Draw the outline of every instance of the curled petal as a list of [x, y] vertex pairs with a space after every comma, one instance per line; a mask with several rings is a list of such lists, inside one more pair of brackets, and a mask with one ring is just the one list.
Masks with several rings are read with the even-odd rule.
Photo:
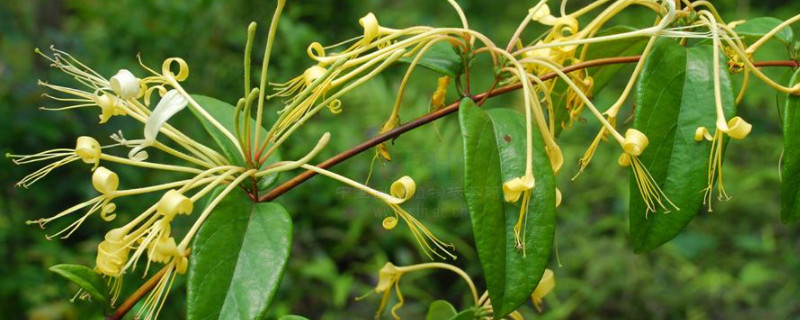
[[394, 197], [402, 199], [404, 201], [410, 199], [415, 194], [416, 186], [414, 181], [411, 177], [407, 176], [403, 176], [392, 184], [390, 188], [390, 194]]
[[631, 128], [626, 131], [625, 138], [623, 142], [623, 150], [627, 153], [634, 156], [638, 156], [642, 154], [642, 153], [649, 143], [648, 138], [641, 131]]
[[556, 188], [556, 196], [555, 194], [556, 207], [559, 207], [562, 201], [562, 194], [560, 190], [561, 189]]
[[163, 263], [169, 263], [170, 258], [174, 257], [178, 258], [183, 257], [179, 250], [173, 237], [163, 237], [158, 239], [154, 245], [153, 249], [149, 251], [149, 257], [151, 261]]
[[704, 139], [710, 141], [712, 141], [713, 137], [711, 135], [709, 131], [706, 127], [698, 127], [695, 132], [694, 139], [696, 141], [701, 141]]
[[379, 24], [377, 19], [374, 14], [370, 12], [359, 20], [359, 24], [364, 28], [364, 40], [368, 43], [377, 37], [379, 33]]
[[736, 116], [728, 121], [727, 125], [729, 129], [726, 131], [727, 135], [734, 139], [741, 140], [748, 136], [752, 129], [752, 125], [740, 117]]
[[113, 203], [108, 203], [104, 205], [103, 205], [101, 209], [101, 218], [105, 221], [109, 222], [114, 220], [116, 218], [116, 214], [112, 214], [116, 209], [116, 205]]
[[105, 240], [98, 245], [98, 254], [96, 260], [96, 270], [105, 275], [110, 276], [118, 276], [122, 273], [124, 266], [128, 259], [129, 248], [123, 240], [127, 232], [128, 231], [121, 228], [116, 228], [108, 232], [105, 236]]
[[393, 216], [389, 216], [391, 217], [386, 217], [382, 222], [382, 227], [387, 230], [391, 230], [395, 228], [396, 227], [398, 223], [398, 219]]
[[551, 15], [549, 8], [546, 3], [542, 5], [534, 7], [529, 10], [530, 15], [532, 20], [540, 23], [546, 25], [554, 25], [558, 19]]
[[318, 42], [313, 42], [308, 46], [307, 50], [307, 54], [312, 58], [321, 58], [326, 56], [325, 50], [323, 46]]
[[[178, 81], [182, 81], [188, 78], [189, 73], [189, 69], [187, 63], [182, 59], [177, 57], [173, 57], [165, 60], [162, 65], [162, 74], [165, 76], [169, 76], [174, 77], [174, 79]], [[174, 74], [171, 70], [171, 66], [173, 62], [178, 63], [178, 73]]]
[[175, 190], [169, 190], [162, 196], [157, 205], [157, 211], [166, 217], [167, 221], [171, 221], [177, 214], [190, 214], [193, 209], [193, 202], [187, 197]]
[[618, 159], [618, 163], [620, 166], [627, 167], [631, 165], [631, 157], [630, 155], [626, 153], [621, 153]]
[[531, 299], [535, 306], [538, 311], [541, 311], [541, 307], [542, 299], [554, 289], [555, 285], [554, 274], [551, 269], [546, 269], [539, 283], [534, 291], [531, 295]]
[[92, 176], [92, 184], [97, 191], [103, 194], [107, 194], [112, 193], [117, 190], [119, 183], [119, 179], [117, 174], [108, 169], [104, 167], [100, 166], [94, 172]]
[[145, 124], [144, 136], [148, 143], [152, 143], [155, 139], [161, 127], [173, 116], [187, 106], [188, 100], [176, 90], [174, 89], [169, 91], [163, 96]]
[[94, 101], [101, 109], [101, 114], [99, 115], [100, 121], [99, 123], [106, 123], [112, 116], [117, 115], [125, 115], [126, 113], [123, 109], [118, 106], [120, 102], [118, 97], [110, 94], [103, 93], [103, 95], [95, 96]]
[[125, 69], [120, 69], [115, 76], [110, 77], [109, 83], [111, 88], [120, 98], [125, 99], [133, 98], [138, 97], [141, 91], [140, 79], [134, 76], [129, 70]]
[[341, 107], [342, 103], [339, 99], [335, 99], [329, 103], [327, 107], [328, 107], [329, 111], [334, 114], [338, 114], [342, 112], [342, 108]]
[[535, 185], [535, 179], [532, 177], [518, 177], [507, 181], [503, 184], [503, 188], [504, 200], [507, 202], [514, 202], [518, 201], [522, 193], [523, 192], [532, 189]]
[[77, 139], [76, 144], [75, 152], [85, 163], [94, 164], [98, 163], [100, 158], [101, 152], [101, 147], [97, 140], [91, 137], [86, 136], [82, 136]]

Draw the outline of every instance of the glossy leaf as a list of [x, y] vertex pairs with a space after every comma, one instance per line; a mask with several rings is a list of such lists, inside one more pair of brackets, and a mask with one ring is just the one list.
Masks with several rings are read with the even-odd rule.
[[[641, 253], [655, 249], [678, 235], [700, 210], [703, 203], [704, 190], [707, 186], [708, 165], [712, 142], [706, 141], [694, 141], [695, 130], [700, 126], [707, 127], [713, 134], [716, 118], [713, 77], [713, 49], [709, 46], [698, 46], [687, 49], [671, 39], [659, 39], [648, 58], [639, 81], [636, 98], [636, 109], [633, 127], [643, 132], [649, 139], [649, 146], [639, 158], [667, 196], [680, 210], [672, 209], [669, 213], [660, 208], [657, 212], [648, 213], [633, 176], [630, 185], [630, 235], [634, 251]], [[720, 84], [725, 115], [728, 119], [735, 113], [734, 98], [730, 79], [723, 57], [719, 57], [721, 66]]]
[[292, 236], [292, 226], [290, 216], [281, 205], [274, 203], [253, 203], [244, 193], [234, 190], [214, 210], [199, 230], [193, 243], [189, 269], [187, 319], [262, 319], [280, 282], [290, 253]]
[[448, 302], [443, 300], [436, 300], [430, 304], [426, 318], [426, 320], [433, 320], [450, 319], [456, 316], [457, 312], [455, 308]]
[[478, 320], [483, 318], [479, 317], [478, 316], [475, 309], [471, 308], [470, 309], [464, 310], [460, 312], [451, 318], [449, 319], [452, 320]]
[[[418, 61], [417, 65], [447, 76], [454, 78], [462, 73], [463, 73], [463, 62], [461, 57], [449, 43], [445, 41], [441, 41], [431, 46], [424, 54], [422, 58]], [[399, 62], [410, 63], [415, 59], [412, 57], [405, 57], [398, 60]]]
[[[779, 19], [771, 17], [760, 17], [758, 18], [750, 19], [734, 28], [734, 31], [738, 34], [743, 37], [744, 42], [748, 44], [752, 44], [760, 38], [782, 23], [783, 21]], [[794, 40], [794, 35], [792, 29], [789, 27], [785, 27], [776, 33], [772, 38], [788, 46], [792, 44]]]
[[465, 167], [465, 194], [473, 228], [476, 246], [485, 277], [495, 316], [499, 318], [515, 310], [528, 300], [543, 274], [550, 257], [554, 234], [555, 206], [555, 184], [553, 171], [544, 149], [544, 142], [538, 131], [534, 131], [534, 174], [537, 184], [532, 193], [524, 230], [525, 252], [515, 247], [513, 228], [517, 221], [520, 211], [519, 204], [504, 203], [502, 192], [502, 182], [524, 174], [526, 149], [525, 137], [525, 120], [523, 114], [507, 109], [497, 109], [487, 112], [480, 109], [470, 99], [464, 99], [461, 104], [459, 115], [464, 145]]
[[102, 277], [102, 276], [92, 269], [82, 265], [62, 264], [49, 267], [49, 270], [62, 276], [71, 282], [75, 283], [79, 287], [91, 296], [93, 300], [101, 304], [105, 307], [107, 306], [107, 294], [109, 291], [106, 282]]
[[[235, 107], [227, 103], [211, 97], [200, 95], [192, 95], [196, 102], [201, 106], [215, 119], [230, 132], [234, 133], [234, 127]], [[205, 129], [219, 146], [225, 157], [234, 164], [240, 166], [244, 166], [244, 161], [233, 142], [215, 126], [209, 122], [191, 106], [188, 107]], [[259, 189], [265, 189], [277, 180], [277, 175], [271, 175], [262, 178], [259, 182]], [[262, 166], [262, 168], [280, 160], [279, 152], [275, 152]], [[261, 127], [261, 138], [266, 136], [267, 130]], [[256, 124], [254, 119], [250, 119], [253, 129]]]
[[[794, 222], [800, 219], [800, 107], [800, 96], [797, 95], [787, 94], [783, 117], [784, 149], [781, 171], [781, 218], [784, 223]], [[790, 82], [792, 86], [800, 82], [800, 69], [792, 77]]]

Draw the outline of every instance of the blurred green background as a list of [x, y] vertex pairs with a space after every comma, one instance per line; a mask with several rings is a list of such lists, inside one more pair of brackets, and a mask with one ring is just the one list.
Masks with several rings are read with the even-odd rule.
[[[800, 318], [800, 228], [779, 223], [778, 161], [782, 146], [775, 91], [755, 81], [739, 112], [755, 126], [748, 140], [730, 144], [725, 166], [726, 186], [733, 199], [716, 205], [714, 213], [702, 212], [676, 240], [647, 255], [633, 255], [627, 241], [628, 172], [616, 165], [616, 149], [604, 144], [585, 173], [575, 183], [568, 180], [577, 171], [577, 160], [598, 130], [597, 123], [587, 118], [559, 138], [567, 161], [558, 182], [565, 199], [558, 211], [557, 242], [561, 266], [553, 259], [557, 287], [539, 314], [529, 304], [521, 310], [529, 318], [768, 319]], [[0, 142], [1, 151], [26, 154], [52, 148], [73, 146], [77, 135], [92, 135], [109, 144], [108, 135], [119, 130], [135, 138], [142, 126], [120, 116], [98, 126], [96, 108], [54, 113], [37, 110], [42, 105], [57, 106], [56, 102], [43, 100], [37, 79], [56, 84], [75, 85], [68, 77], [50, 68], [32, 49], [57, 45], [108, 77], [121, 67], [139, 71], [135, 56], [140, 52], [146, 64], [157, 66], [168, 56], [182, 56], [191, 67], [188, 90], [233, 102], [241, 95], [241, 61], [247, 24], [254, 20], [260, 24], [253, 64], [258, 68], [273, 1], [228, 0], [83, 1], [1, 0], [0, 5]], [[427, 262], [404, 227], [385, 232], [379, 224], [389, 210], [380, 203], [332, 181], [317, 177], [278, 199], [294, 215], [294, 242], [290, 265], [270, 311], [270, 319], [290, 312], [316, 319], [371, 318], [379, 302], [378, 294], [354, 301], [374, 287], [378, 270], [387, 260], [399, 265]], [[53, 264], [68, 263], [94, 264], [96, 244], [111, 225], [92, 218], [69, 239], [47, 241], [39, 227], [24, 225], [25, 220], [48, 216], [94, 195], [86, 165], [78, 164], [63, 167], [29, 189], [14, 187], [14, 183], [38, 166], [13, 166], [9, 160], [0, 161], [0, 319], [102, 319], [102, 314], [84, 302], [68, 302], [77, 289], [46, 269]], [[453, 115], [398, 138], [390, 148], [394, 162], [376, 164], [370, 185], [384, 190], [401, 175], [411, 175], [419, 185], [416, 198], [405, 207], [443, 239], [456, 245], [460, 257], [455, 262], [483, 286], [461, 190], [463, 168], [457, 119]], [[312, 62], [304, 53], [309, 42], [333, 43], [361, 34], [356, 20], [371, 10], [384, 26], [397, 27], [419, 25], [458, 26], [458, 18], [445, 1], [414, 0], [406, 1], [351, 0], [347, 1], [289, 1], [280, 26], [269, 75], [272, 81], [283, 81], [303, 71]], [[288, 159], [303, 155], [322, 133], [330, 130], [334, 139], [318, 159], [326, 158], [375, 135], [390, 111], [404, 68], [396, 67], [343, 99], [345, 112], [336, 116], [324, 112], [290, 140], [283, 152]], [[409, 319], [421, 318], [431, 301], [443, 298], [462, 308], [470, 304], [466, 285], [452, 273], [431, 272], [405, 276], [401, 285], [407, 301], [399, 313]], [[461, 1], [471, 26], [504, 44], [534, 1]], [[727, 21], [767, 15], [785, 19], [800, 12], [800, 3], [788, 0], [724, 0], [714, 2]], [[402, 119], [407, 121], [426, 112], [437, 76], [422, 69], [415, 74], [406, 95]], [[367, 152], [333, 169], [362, 182], [368, 174], [373, 153]], [[185, 282], [179, 278], [163, 311], [162, 319], [184, 318]], [[120, 170], [123, 186], [149, 185], [166, 177]], [[652, 22], [652, 15], [640, 10], [628, 10], [611, 24], [645, 25]], [[621, 75], [616, 83], [597, 95], [598, 105], [604, 106], [619, 93], [626, 77]], [[119, 203], [120, 218], [110, 224], [115, 226], [141, 209], [140, 202]], [[181, 117], [174, 125], [205, 140], [201, 127], [188, 117]], [[756, 59], [787, 59], [784, 47], [771, 44]], [[491, 100], [487, 105], [495, 107], [517, 104], [520, 98], [513, 94]], [[124, 291], [130, 293], [141, 280], [130, 275]], [[768, 70], [774, 77], [785, 77], [787, 70]], [[575, 9], [587, 1], [572, 0], [567, 7]], [[477, 79], [476, 89], [485, 87], [486, 80]]]

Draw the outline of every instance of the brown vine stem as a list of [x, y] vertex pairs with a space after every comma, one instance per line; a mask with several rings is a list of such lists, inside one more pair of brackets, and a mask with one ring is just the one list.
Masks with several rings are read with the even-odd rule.
[[[439, 110], [419, 117], [383, 134], [374, 137], [336, 155], [317, 165], [318, 167], [326, 169], [331, 167], [362, 152], [370, 149], [385, 141], [395, 138], [404, 133], [448, 115], [458, 110], [460, 102], [456, 101], [446, 107]], [[166, 271], [166, 267], [149, 279], [130, 296], [107, 320], [120, 320], [131, 310], [136, 303], [152, 290]], [[292, 189], [315, 175], [313, 171], [305, 171], [271, 190], [267, 193], [257, 198], [257, 202], [271, 201]], [[623, 57], [606, 58], [587, 61], [566, 67], [561, 71], [566, 73], [587, 68], [611, 64], [632, 63], [639, 61], [640, 56], [627, 56]], [[520, 88], [522, 84], [515, 84], [493, 89], [470, 97], [476, 101], [484, 101], [489, 98], [511, 92]], [[758, 67], [800, 67], [800, 61], [765, 61], [753, 63]], [[539, 78], [544, 81], [555, 78], [557, 73], [548, 73]]]

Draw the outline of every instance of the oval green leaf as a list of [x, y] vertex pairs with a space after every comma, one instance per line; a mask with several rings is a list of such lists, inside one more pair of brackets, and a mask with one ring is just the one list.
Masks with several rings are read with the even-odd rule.
[[[417, 65], [441, 74], [454, 78], [463, 73], [463, 62], [461, 56], [455, 51], [454, 47], [447, 42], [443, 41], [432, 45], [424, 54], [417, 63]], [[398, 60], [399, 62], [410, 63], [413, 61], [414, 57], [403, 57]]]
[[426, 320], [431, 320], [450, 319], [456, 316], [457, 312], [455, 308], [448, 302], [443, 300], [436, 300], [430, 304], [426, 318]]
[[[783, 117], [784, 149], [781, 171], [781, 218], [784, 223], [796, 222], [800, 217], [800, 176], [800, 96], [797, 95], [787, 94]], [[790, 82], [792, 86], [800, 82], [800, 69], [792, 77]]]
[[[686, 49], [672, 39], [658, 39], [646, 62], [638, 84], [635, 115], [633, 127], [643, 132], [650, 140], [649, 146], [639, 158], [666, 195], [680, 210], [672, 209], [669, 213], [662, 209], [648, 214], [633, 176], [630, 185], [630, 235], [634, 251], [638, 253], [651, 251], [677, 236], [696, 215], [703, 203], [704, 190], [707, 186], [709, 155], [711, 151], [711, 141], [695, 142], [694, 137], [696, 129], [702, 125], [713, 132], [716, 118], [713, 77], [713, 49], [709, 46], [699, 46]], [[734, 99], [731, 83], [723, 57], [719, 57], [723, 72], [719, 75], [725, 118], [730, 118], [735, 112]]]
[[[750, 19], [734, 28], [734, 31], [742, 37], [745, 43], [751, 44], [772, 30], [780, 25], [784, 21], [773, 17], [760, 17], [758, 18]], [[791, 46], [793, 42], [793, 30], [789, 27], [785, 27], [776, 33], [772, 39], [777, 40], [787, 46]]]
[[[191, 95], [194, 100], [201, 106], [226, 129], [230, 132], [235, 132], [234, 127], [235, 107], [225, 102], [211, 97], [200, 95]], [[215, 126], [209, 122], [198, 112], [191, 106], [188, 108], [199, 121], [203, 127], [220, 147], [225, 157], [234, 164], [238, 166], [245, 166], [244, 161], [234, 143]], [[258, 186], [260, 190], [266, 189], [276, 181], [278, 176], [277, 174], [260, 178]], [[267, 159], [261, 167], [263, 168], [280, 160], [279, 152], [276, 152]], [[261, 127], [261, 138], [267, 136], [267, 130]], [[250, 119], [252, 128], [256, 127], [256, 123], [254, 119]]]
[[108, 306], [107, 302], [108, 300], [107, 295], [109, 291], [106, 282], [101, 275], [92, 269], [82, 265], [62, 264], [51, 266], [49, 270], [62, 276], [77, 285], [91, 296], [93, 300], [100, 304], [102, 304], [104, 308]]
[[461, 101], [459, 117], [464, 145], [465, 169], [465, 196], [472, 223], [476, 247], [486, 280], [490, 298], [496, 317], [500, 318], [515, 310], [528, 300], [543, 274], [549, 260], [554, 238], [555, 206], [555, 183], [554, 174], [546, 154], [542, 137], [536, 130], [533, 135], [535, 188], [532, 193], [525, 226], [526, 253], [516, 248], [514, 243], [513, 228], [517, 221], [520, 209], [518, 204], [505, 203], [502, 194], [502, 182], [524, 174], [526, 149], [525, 118], [518, 112], [507, 109], [497, 109], [486, 112], [477, 107], [469, 98]]
[[234, 192], [226, 197], [214, 210], [199, 230], [193, 243], [189, 269], [188, 284], [187, 319], [262, 319], [280, 282], [290, 253], [292, 236], [292, 223], [289, 215], [281, 205], [276, 203], [253, 203], [244, 193]]

